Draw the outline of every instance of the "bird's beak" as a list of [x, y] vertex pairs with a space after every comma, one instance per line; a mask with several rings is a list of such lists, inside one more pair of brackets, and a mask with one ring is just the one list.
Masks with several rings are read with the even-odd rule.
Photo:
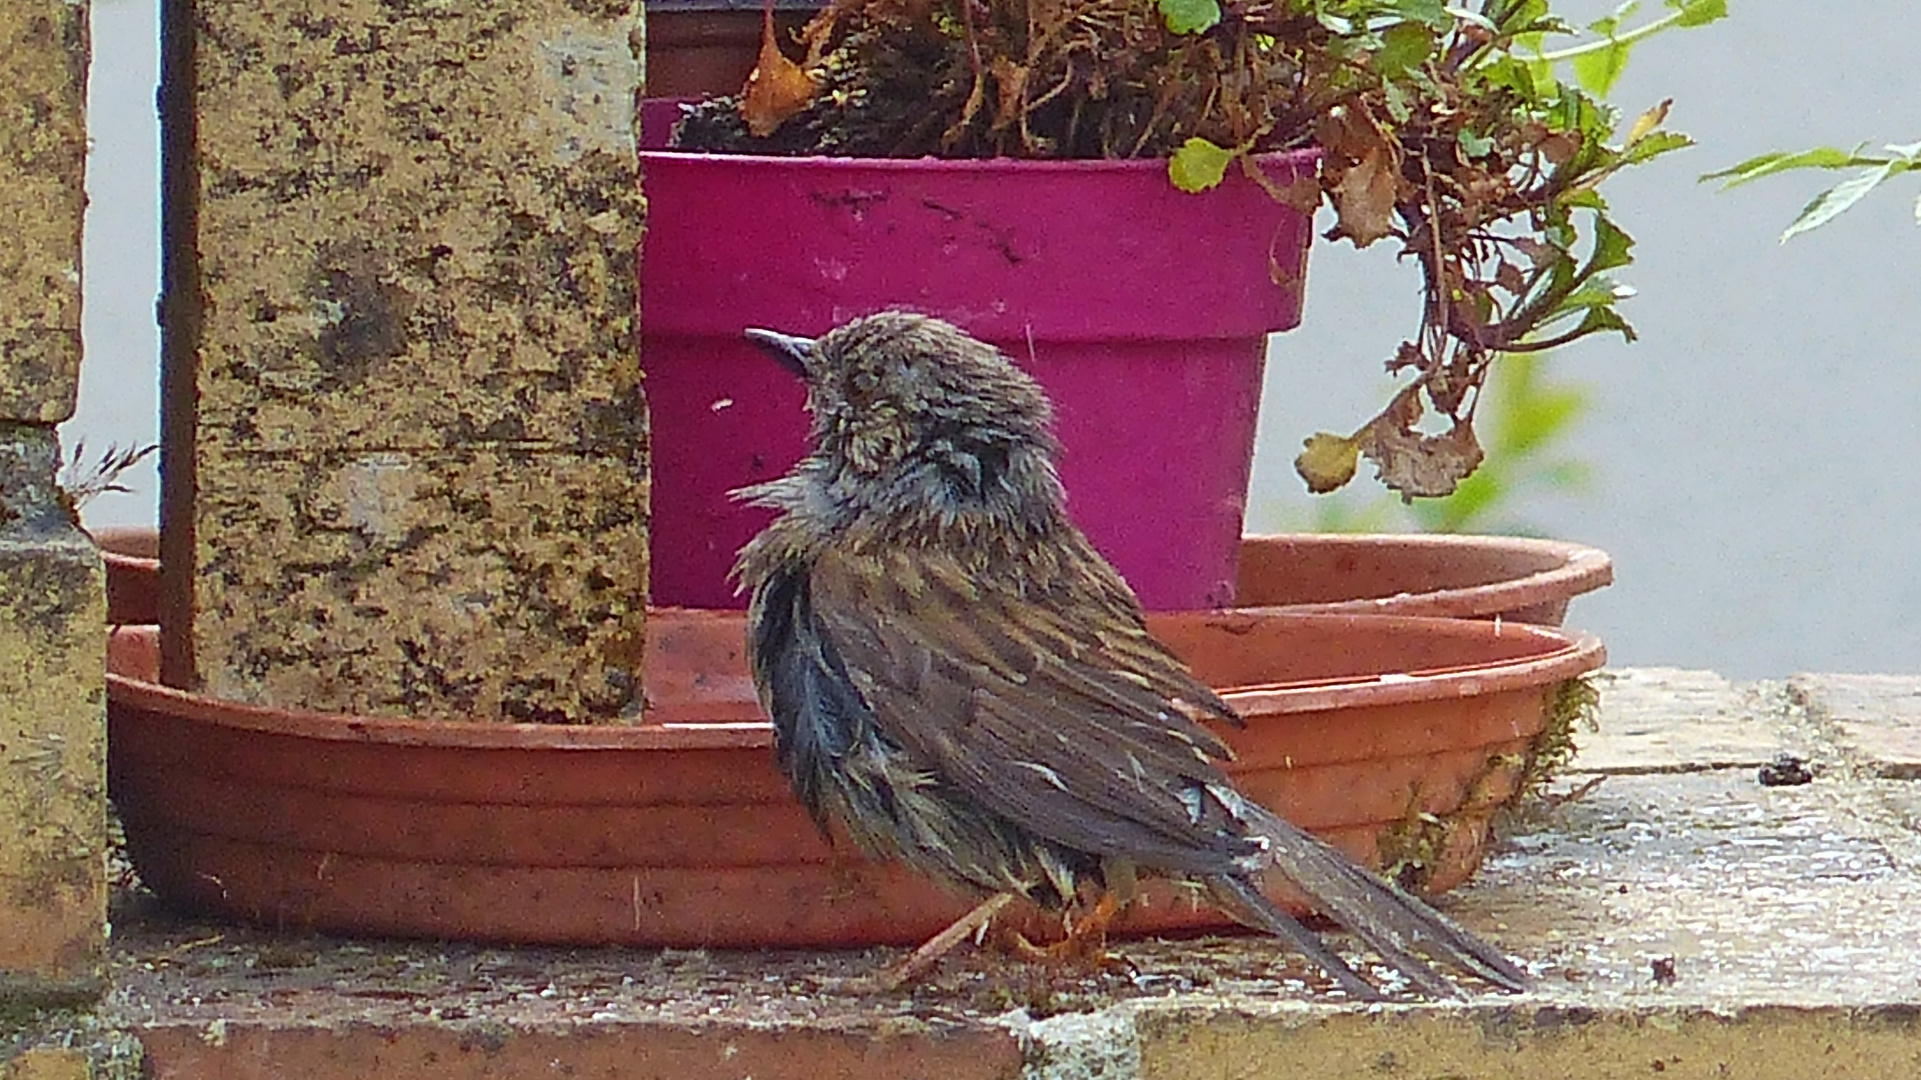
[[804, 379], [808, 376], [807, 361], [811, 357], [815, 343], [813, 339], [798, 337], [760, 328], [749, 328], [744, 331], [745, 337], [759, 345], [786, 368]]

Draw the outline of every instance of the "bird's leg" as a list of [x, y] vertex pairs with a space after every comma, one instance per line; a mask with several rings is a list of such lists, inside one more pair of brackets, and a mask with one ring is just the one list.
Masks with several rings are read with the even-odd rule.
[[970, 937], [983, 933], [996, 915], [1016, 898], [1015, 894], [1004, 892], [989, 897], [917, 948], [904, 959], [874, 975], [839, 983], [836, 988], [858, 993], [887, 993], [919, 980], [935, 967], [948, 953]]
[[1077, 967], [1100, 970], [1111, 968], [1132, 969], [1124, 959], [1110, 955], [1106, 950], [1107, 930], [1123, 908], [1123, 902], [1114, 891], [1103, 891], [1093, 906], [1083, 918], [1068, 921], [1066, 936], [1060, 941], [1044, 946], [1035, 944], [1017, 930], [1009, 930], [1003, 937], [1003, 944], [1018, 957], [1028, 962], [1053, 967]]

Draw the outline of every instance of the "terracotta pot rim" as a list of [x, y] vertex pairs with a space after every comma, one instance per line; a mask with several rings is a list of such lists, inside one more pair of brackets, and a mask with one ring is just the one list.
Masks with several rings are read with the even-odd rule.
[[108, 526], [93, 528], [88, 531], [105, 560], [141, 572], [158, 573], [160, 561], [157, 555], [152, 556], [136, 553], [157, 550], [159, 539], [157, 527], [152, 525], [134, 525], [130, 526]]
[[1266, 613], [1278, 611], [1324, 614], [1372, 614], [1390, 606], [1397, 615], [1424, 616], [1445, 614], [1475, 616], [1511, 611], [1569, 598], [1605, 587], [1613, 582], [1612, 558], [1598, 547], [1562, 540], [1470, 534], [1422, 534], [1376, 533], [1338, 534], [1302, 533], [1248, 533], [1243, 538], [1243, 544], [1262, 541], [1307, 544], [1324, 549], [1350, 548], [1357, 550], [1382, 547], [1446, 549], [1465, 548], [1539, 558], [1551, 567], [1522, 576], [1485, 584], [1401, 594], [1385, 597], [1268, 606], [1256, 605], [1239, 609]]
[[[110, 696], [122, 704], [225, 727], [332, 741], [455, 748], [572, 751], [597, 750], [722, 750], [772, 746], [772, 727], [764, 721], [714, 720], [714, 716], [739, 716], [737, 703], [676, 707], [663, 719], [638, 726], [571, 726], [532, 724], [478, 724], [469, 722], [358, 716], [273, 708], [213, 698], [110, 672], [107, 677]], [[1221, 688], [1222, 697], [1243, 711], [1293, 714], [1484, 695], [1576, 677], [1600, 668], [1605, 662], [1604, 644], [1593, 634], [1530, 625], [1415, 616], [1354, 615], [1247, 610], [1247, 624], [1278, 618], [1333, 627], [1363, 618], [1372, 626], [1462, 637], [1531, 638], [1545, 647], [1531, 656], [1403, 673]], [[730, 613], [658, 608], [684, 618], [727, 618]], [[1162, 615], [1158, 618], [1232, 619], [1236, 611]], [[114, 634], [157, 634], [153, 626], [114, 628]]]
[[[1166, 174], [1167, 158], [1091, 159], [962, 158], [954, 159], [932, 157], [900, 158], [813, 155], [803, 156], [719, 153], [660, 149], [639, 150], [643, 168], [649, 161], [698, 162], [726, 161], [785, 167], [798, 172], [864, 170], [883, 172], [973, 172], [991, 174], [1014, 172], [1061, 173], [1129, 172]], [[1300, 168], [1312, 167], [1322, 155], [1318, 146], [1298, 149], [1271, 151], [1253, 155], [1254, 161], [1274, 165], [1285, 164]]]

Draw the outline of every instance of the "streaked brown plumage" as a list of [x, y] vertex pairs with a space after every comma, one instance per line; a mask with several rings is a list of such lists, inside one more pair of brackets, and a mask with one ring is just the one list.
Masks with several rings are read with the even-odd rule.
[[745, 494], [783, 514], [742, 550], [736, 573], [751, 593], [750, 655], [761, 700], [777, 728], [779, 760], [819, 825], [837, 820], [865, 851], [989, 893], [1015, 893], [1053, 910], [1144, 873], [1198, 882], [1235, 918], [1286, 939], [1358, 997], [1379, 994], [1318, 938], [1262, 896], [1257, 879], [1274, 871], [1432, 996], [1458, 992], [1416, 952], [1444, 960], [1502, 987], [1519, 988], [1527, 977], [1500, 953], [1312, 837], [1238, 795], [1215, 763], [1230, 753], [1203, 721], [1239, 724], [1235, 713], [1148, 633], [1134, 594], [1068, 519], [1054, 469], [1050, 406], [1038, 385], [993, 348], [932, 317], [890, 311], [847, 323], [814, 342], [766, 331], [748, 332], [808, 382], [814, 451], [789, 475]]

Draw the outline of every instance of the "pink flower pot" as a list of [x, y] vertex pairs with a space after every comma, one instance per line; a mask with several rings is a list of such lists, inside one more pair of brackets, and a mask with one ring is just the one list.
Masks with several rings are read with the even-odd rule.
[[[741, 606], [727, 577], [736, 552], [769, 518], [730, 499], [730, 490], [778, 476], [802, 456], [806, 426], [801, 385], [740, 336], [749, 325], [814, 336], [854, 316], [898, 306], [940, 315], [1004, 349], [1042, 382], [1056, 404], [1063, 476], [1074, 517], [1153, 609], [1199, 609], [1231, 603], [1267, 334], [1298, 324], [1310, 222], [1235, 170], [1213, 191], [1193, 196], [1172, 187], [1163, 161], [896, 160], [763, 157], [643, 152], [650, 217], [641, 268], [642, 354], [653, 426], [652, 597], [655, 604], [710, 608]], [[1265, 156], [1262, 167], [1280, 185], [1315, 167], [1312, 152]]]

